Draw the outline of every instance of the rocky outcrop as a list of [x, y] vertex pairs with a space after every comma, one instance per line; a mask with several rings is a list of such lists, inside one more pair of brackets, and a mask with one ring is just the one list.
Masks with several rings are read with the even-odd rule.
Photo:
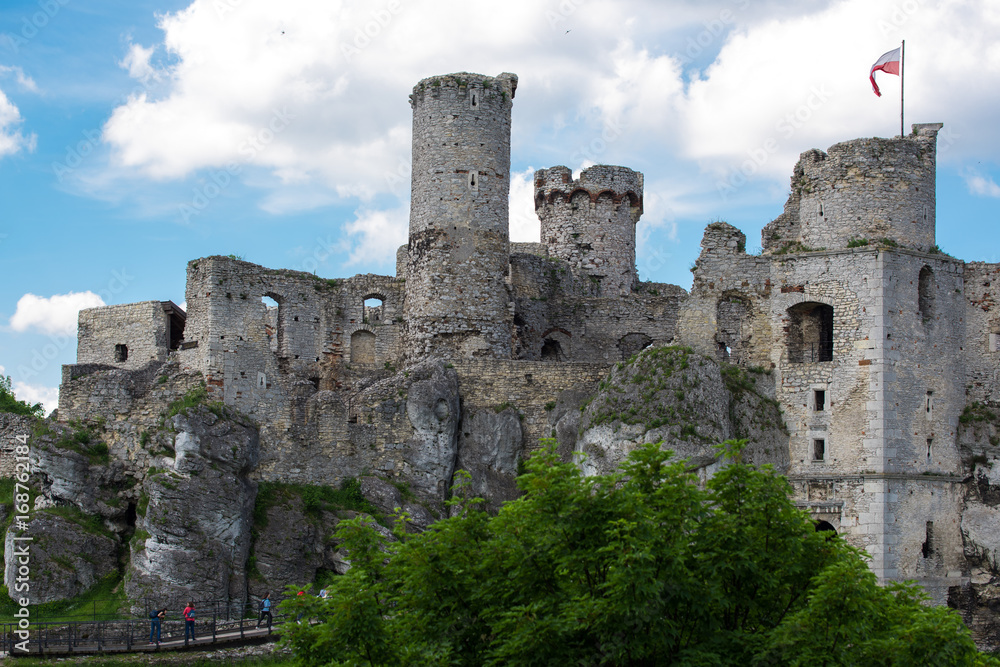
[[457, 436], [460, 417], [460, 403], [458, 379], [456, 372], [440, 361], [432, 361], [416, 365], [408, 371], [410, 383], [406, 390], [406, 414], [414, 432], [404, 443], [403, 455], [406, 465], [405, 476], [416, 493], [444, 500], [446, 496], [455, 467], [457, 452]]
[[524, 441], [520, 417], [516, 409], [508, 407], [499, 412], [492, 410], [481, 410], [471, 414], [464, 414], [460, 429], [457, 468], [470, 473], [471, 495], [487, 499], [486, 507], [495, 512], [504, 502], [518, 497], [519, 493], [515, 482], [524, 446]]
[[420, 531], [427, 527], [437, 519], [428, 508], [414, 497], [412, 493], [407, 493], [405, 497], [399, 487], [385, 480], [371, 476], [365, 476], [360, 479], [360, 490], [365, 499], [386, 517], [392, 517], [397, 514], [397, 509], [404, 511], [409, 515], [410, 522], [408, 526], [411, 530]]
[[300, 585], [312, 581], [321, 568], [336, 571], [343, 568], [340, 559], [335, 556], [336, 548], [333, 537], [339, 519], [332, 513], [322, 511], [310, 516], [304, 509], [302, 498], [297, 495], [275, 492], [274, 504], [265, 508], [256, 526], [257, 534], [254, 541], [254, 565], [256, 569], [252, 574], [251, 589], [260, 596], [268, 592], [281, 591], [288, 585]]
[[248, 475], [258, 461], [258, 434], [255, 428], [228, 415], [219, 408], [218, 414], [203, 406], [174, 416], [168, 422], [174, 433], [174, 457], [166, 460], [167, 469], [151, 469], [143, 484], [136, 532], [131, 543], [131, 553], [126, 591], [131, 598], [151, 598], [174, 604], [188, 598], [224, 600], [243, 600], [246, 592], [246, 569], [251, 541], [252, 517], [257, 487]]
[[657, 442], [693, 467], [711, 475], [721, 458], [714, 445], [731, 438], [751, 438], [743, 457], [754, 463], [778, 463], [780, 468], [788, 464], [787, 434], [777, 404], [756, 386], [760, 382], [737, 366], [721, 366], [715, 360], [695, 353], [688, 348], [673, 346], [646, 349], [629, 362], [619, 364], [599, 386], [598, 391], [584, 409], [580, 419], [580, 435], [574, 446], [585, 474], [604, 474], [614, 471], [635, 448], [644, 443]]
[[[85, 515], [74, 507], [64, 506], [34, 513], [26, 530], [20, 531], [14, 524], [7, 530], [4, 543], [4, 583], [13, 598], [26, 597], [34, 604], [63, 600], [85, 592], [106, 577], [118, 571], [118, 539], [103, 526], [99, 518]], [[18, 586], [26, 581], [28, 590], [18, 591]], [[16, 540], [20, 536], [29, 538], [31, 542]], [[25, 570], [19, 582], [19, 570], [22, 566]], [[28, 556], [23, 555], [25, 545], [29, 550]]]

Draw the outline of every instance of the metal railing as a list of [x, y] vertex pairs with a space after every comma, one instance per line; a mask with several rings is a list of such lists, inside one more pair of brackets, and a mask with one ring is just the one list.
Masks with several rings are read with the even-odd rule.
[[807, 363], [833, 361], [833, 351], [834, 347], [833, 340], [825, 340], [811, 343], [791, 344], [787, 345], [788, 353], [788, 358], [790, 363]]
[[[185, 636], [185, 621], [177, 614], [172, 614], [161, 622], [159, 642], [150, 642], [152, 620], [138, 618], [118, 620], [29, 622], [27, 628], [22, 629], [17, 622], [0, 623], [0, 652], [7, 655], [31, 655], [144, 651], [185, 647], [193, 644]], [[253, 603], [232, 603], [221, 601], [213, 605], [206, 603], [200, 609], [196, 601], [195, 645], [213, 644], [265, 637], [271, 632], [271, 628], [285, 622], [285, 617], [275, 611], [276, 601], [271, 610], [273, 622], [270, 627], [264, 626], [257, 628], [258, 618], [257, 605]], [[204, 609], [210, 605], [210, 612]]]

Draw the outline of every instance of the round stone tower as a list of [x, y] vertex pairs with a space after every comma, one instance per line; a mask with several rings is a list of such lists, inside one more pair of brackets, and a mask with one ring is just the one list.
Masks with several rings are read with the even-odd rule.
[[836, 144], [826, 151], [812, 150], [802, 153], [793, 173], [790, 194], [784, 213], [766, 227], [761, 234], [765, 251], [782, 251], [800, 244], [808, 248], [833, 250], [847, 247], [854, 242], [890, 243], [926, 252], [935, 246], [935, 211], [936, 139], [941, 123], [913, 124], [913, 133], [904, 137], [859, 139]]
[[413, 109], [412, 180], [404, 317], [406, 322], [405, 353], [410, 362], [434, 356], [511, 358], [512, 318], [506, 280], [509, 262], [508, 200], [509, 189], [511, 108], [518, 77], [505, 72], [495, 78], [466, 72], [426, 78], [415, 86], [409, 100]]
[[548, 255], [565, 261], [576, 271], [586, 275], [599, 284], [601, 297], [628, 294], [636, 281], [635, 252], [635, 226], [642, 212], [643, 174], [618, 166], [596, 165], [584, 170], [578, 180], [572, 180], [571, 170], [562, 165], [535, 172], [535, 208], [541, 223], [541, 241], [548, 249]]

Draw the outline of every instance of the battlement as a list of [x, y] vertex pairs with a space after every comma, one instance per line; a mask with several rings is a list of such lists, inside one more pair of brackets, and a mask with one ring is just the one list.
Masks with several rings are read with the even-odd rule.
[[411, 107], [415, 108], [427, 99], [439, 99], [443, 97], [459, 97], [468, 99], [471, 107], [475, 107], [482, 102], [499, 100], [508, 105], [512, 102], [517, 88], [518, 78], [516, 74], [504, 73], [494, 77], [464, 72], [429, 77], [422, 80], [414, 86], [413, 91], [409, 98]]
[[904, 137], [859, 139], [835, 144], [825, 152], [814, 149], [802, 153], [791, 178], [791, 192], [783, 214], [764, 228], [761, 245], [765, 251], [778, 251], [796, 246], [819, 249], [837, 249], [873, 241], [888, 242], [926, 252], [935, 246], [935, 209], [936, 135], [942, 124], [914, 124], [912, 134]]
[[558, 197], [568, 203], [578, 192], [586, 193], [593, 205], [600, 196], [610, 197], [615, 206], [627, 198], [631, 208], [638, 208], [636, 219], [642, 212], [643, 175], [627, 167], [604, 165], [596, 165], [582, 171], [579, 179], [573, 180], [571, 170], [563, 165], [536, 171], [534, 183], [536, 211], [546, 204], [552, 204]]
[[567, 262], [575, 271], [587, 276], [599, 286], [598, 294], [605, 296], [629, 294], [636, 280], [635, 263], [635, 225], [642, 213], [643, 175], [623, 166], [595, 165], [583, 171], [579, 179], [573, 180], [571, 170], [564, 166], [538, 170], [535, 175], [535, 208], [541, 223], [541, 240], [549, 255]]

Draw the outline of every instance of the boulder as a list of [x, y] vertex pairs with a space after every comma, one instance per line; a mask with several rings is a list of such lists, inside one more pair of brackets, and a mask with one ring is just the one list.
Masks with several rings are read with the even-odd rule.
[[519, 494], [515, 481], [524, 445], [524, 441], [520, 418], [516, 409], [509, 407], [498, 413], [489, 409], [463, 415], [460, 432], [456, 467], [471, 474], [471, 495], [487, 499], [486, 507], [496, 512], [504, 501], [515, 499]]
[[[4, 582], [12, 599], [26, 597], [34, 604], [69, 599], [85, 592], [106, 577], [118, 571], [118, 539], [105, 528], [97, 517], [88, 517], [74, 507], [64, 506], [34, 512], [26, 530], [19, 531], [15, 523], [7, 530], [4, 543]], [[27, 577], [21, 577], [20, 567], [27, 567]], [[18, 587], [27, 582], [29, 589], [18, 592]], [[30, 542], [17, 540], [20, 536], [32, 538]], [[22, 555], [25, 545], [29, 549], [26, 557]], [[18, 581], [19, 577], [28, 581]]]

